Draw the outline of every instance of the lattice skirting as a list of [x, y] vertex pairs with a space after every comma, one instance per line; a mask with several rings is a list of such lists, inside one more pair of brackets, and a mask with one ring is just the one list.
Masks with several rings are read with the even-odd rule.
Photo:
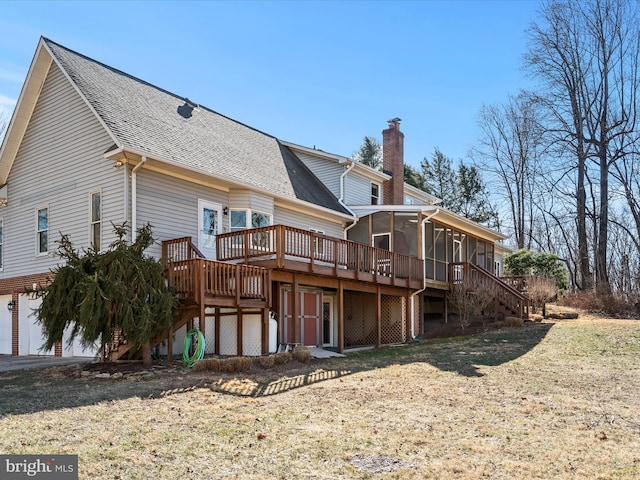
[[[353, 292], [345, 292], [345, 316], [344, 335], [345, 347], [364, 345], [375, 345], [377, 340], [376, 307], [376, 295], [371, 293]], [[381, 343], [386, 344], [404, 342], [407, 338], [405, 319], [406, 302], [403, 297], [382, 295], [381, 302]]]

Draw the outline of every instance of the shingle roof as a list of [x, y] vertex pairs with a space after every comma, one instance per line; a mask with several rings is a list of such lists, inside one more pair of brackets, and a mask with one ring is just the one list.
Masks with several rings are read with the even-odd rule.
[[124, 148], [141, 151], [172, 163], [284, 197], [302, 200], [345, 214], [350, 214], [328, 189], [302, 162], [297, 156], [273, 137], [201, 106], [191, 109], [186, 99], [171, 93], [64, 47], [48, 39], [43, 40], [53, 55]]

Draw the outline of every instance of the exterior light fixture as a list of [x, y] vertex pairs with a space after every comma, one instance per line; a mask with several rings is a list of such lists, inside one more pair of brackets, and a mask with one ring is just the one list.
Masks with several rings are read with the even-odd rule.
[[7, 307], [8, 311], [11, 313], [16, 305], [16, 301], [14, 300], [12, 300], [8, 302]]

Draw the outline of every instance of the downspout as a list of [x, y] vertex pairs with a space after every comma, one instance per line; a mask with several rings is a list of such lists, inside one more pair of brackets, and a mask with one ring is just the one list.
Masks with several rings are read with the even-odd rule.
[[[128, 163], [125, 162], [123, 165], [123, 178], [124, 186], [123, 190], [124, 194], [123, 211], [123, 216], [124, 222], [128, 222], [129, 218], [129, 192]], [[128, 235], [124, 238], [128, 239]]]
[[134, 242], [137, 238], [137, 231], [136, 227], [137, 223], [137, 170], [141, 168], [147, 161], [147, 157], [143, 155], [140, 162], [132, 169], [131, 177], [132, 191], [132, 237]]
[[[421, 221], [421, 228], [423, 231], [425, 223], [426, 223], [432, 218], [439, 213], [440, 209], [439, 206], [436, 210], [426, 217]], [[413, 298], [417, 295], [422, 293], [427, 289], [426, 284], [423, 279], [423, 288], [415, 292], [411, 295], [412, 301], [412, 316], [414, 316], [415, 312], [413, 309]], [[414, 341], [416, 337], [413, 334], [416, 332], [411, 332]], [[422, 237], [424, 238], [424, 231]], [[424, 239], [423, 241], [423, 247], [424, 245]], [[423, 253], [423, 258], [424, 256], [424, 250]], [[422, 318], [420, 321], [423, 322]]]
[[338, 199], [338, 201], [355, 219], [352, 224], [345, 228], [343, 234], [345, 239], [347, 239], [347, 232], [352, 228], [358, 223], [359, 219], [356, 215], [344, 202], [344, 186], [346, 175], [355, 167], [355, 163], [353, 160], [349, 160], [350, 164], [349, 165], [340, 176], [340, 196]]

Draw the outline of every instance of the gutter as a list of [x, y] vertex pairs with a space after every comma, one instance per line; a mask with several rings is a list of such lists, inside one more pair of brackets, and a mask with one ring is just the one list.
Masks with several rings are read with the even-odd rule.
[[132, 234], [132, 238], [134, 242], [137, 238], [137, 231], [136, 227], [137, 223], [137, 171], [147, 162], [147, 157], [143, 155], [140, 162], [133, 168], [131, 173], [132, 195]]

